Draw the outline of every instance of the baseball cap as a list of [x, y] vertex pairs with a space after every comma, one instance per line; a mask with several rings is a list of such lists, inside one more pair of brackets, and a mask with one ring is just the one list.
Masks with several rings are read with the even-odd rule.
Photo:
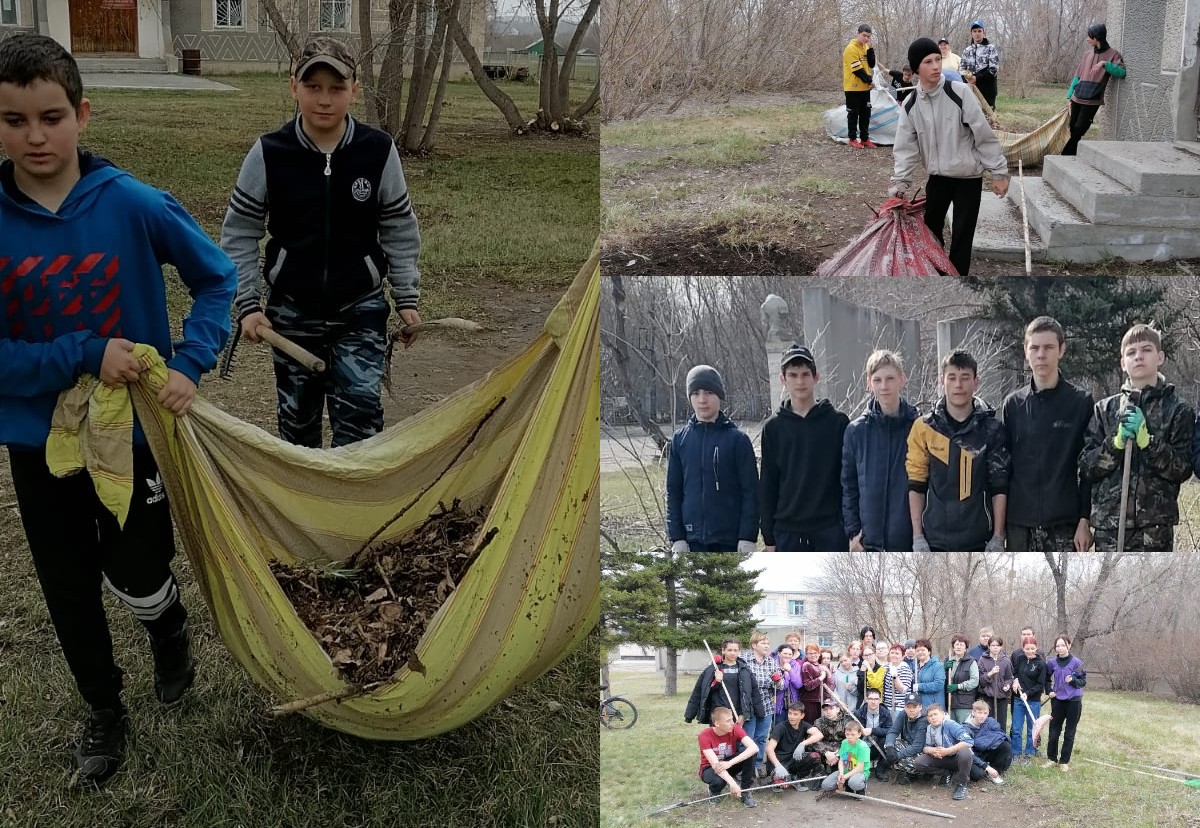
[[970, 28], [972, 30], [977, 28], [981, 29], [985, 29], [983, 22], [979, 20], [971, 22]]
[[915, 648], [916, 640], [910, 639], [904, 643], [905, 649], [910, 649]]
[[937, 42], [940, 44], [941, 43], [949, 43], [948, 38], [946, 37], [940, 37]]
[[904, 705], [913, 704], [921, 704], [921, 699], [919, 694], [915, 692], [910, 692], [905, 695], [904, 700]]
[[837, 708], [838, 706], [836, 702], [831, 698], [827, 698], [822, 705], [822, 708], [826, 707], [830, 707]]
[[318, 66], [326, 66], [343, 79], [350, 80], [356, 76], [356, 59], [346, 44], [330, 36], [317, 36], [308, 41], [301, 52], [294, 74], [296, 78], [303, 79], [309, 71]]
[[791, 363], [797, 361], [805, 363], [816, 373], [816, 363], [811, 351], [805, 346], [798, 343], [794, 343], [784, 351], [781, 357], [780, 367], [782, 372]]

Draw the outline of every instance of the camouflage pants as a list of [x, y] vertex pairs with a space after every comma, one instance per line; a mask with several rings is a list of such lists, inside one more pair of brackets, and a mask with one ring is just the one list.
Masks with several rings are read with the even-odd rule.
[[1075, 524], [1059, 524], [1051, 526], [1025, 527], [1009, 523], [1006, 528], [1007, 550], [1011, 552], [1074, 552], [1074, 540]]
[[[1170, 525], [1154, 525], [1142, 527], [1127, 527], [1124, 546], [1124, 551], [1137, 553], [1144, 552], [1164, 552], [1173, 550], [1174, 527]], [[1114, 552], [1117, 546], [1117, 529], [1102, 529], [1098, 528], [1095, 533], [1095, 549], [1099, 552]]]
[[277, 413], [280, 438], [297, 445], [318, 448], [322, 446], [322, 414], [327, 402], [332, 434], [331, 446], [335, 447], [359, 441], [378, 433], [384, 425], [381, 392], [389, 310], [386, 298], [380, 293], [332, 314], [317, 319], [286, 302], [268, 307], [266, 314], [275, 330], [324, 360], [327, 366], [325, 373], [316, 375], [279, 351], [273, 352], [277, 389]]

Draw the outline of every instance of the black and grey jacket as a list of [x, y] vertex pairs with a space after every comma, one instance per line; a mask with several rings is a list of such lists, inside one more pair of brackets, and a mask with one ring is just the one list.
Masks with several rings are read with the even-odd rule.
[[323, 152], [303, 133], [300, 117], [259, 139], [245, 158], [225, 216], [220, 245], [238, 267], [238, 288], [235, 304], [239, 318], [260, 310], [259, 243], [266, 231], [270, 234], [262, 270], [270, 306], [286, 301], [313, 315], [328, 314], [381, 292], [385, 274], [397, 309], [416, 308], [419, 297], [419, 233], [395, 143], [388, 134], [348, 118], [345, 134], [333, 152]]

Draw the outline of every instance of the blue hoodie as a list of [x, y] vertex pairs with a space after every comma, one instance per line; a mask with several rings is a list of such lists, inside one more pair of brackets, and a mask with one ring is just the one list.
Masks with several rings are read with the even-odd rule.
[[693, 413], [688, 423], [673, 435], [670, 443], [667, 479], [667, 528], [670, 541], [686, 540], [690, 543], [707, 545], [718, 544], [734, 551], [739, 540], [756, 541], [758, 536], [758, 474], [754, 450], [749, 439], [723, 411], [714, 423], [700, 422]]
[[[81, 177], [55, 214], [30, 199], [15, 186], [12, 161], [0, 164], [0, 295], [5, 311], [0, 316], [0, 444], [35, 447], [45, 445], [58, 395], [84, 373], [99, 376], [105, 348], [112, 337], [153, 345], [173, 368], [198, 383], [201, 374], [213, 368], [230, 330], [230, 309], [236, 286], [236, 267], [172, 197], [141, 182], [103, 159], [80, 153]], [[172, 345], [162, 267], [174, 264], [194, 300], [190, 315], [183, 320], [183, 341]]]
[[910, 551], [912, 547], [912, 528], [908, 503], [908, 480], [906, 466], [908, 433], [919, 412], [907, 400], [901, 399], [897, 416], [885, 416], [873, 398], [865, 411], [848, 425], [843, 438], [841, 476], [843, 524], [850, 539], [862, 531], [862, 544], [869, 549], [889, 551]]

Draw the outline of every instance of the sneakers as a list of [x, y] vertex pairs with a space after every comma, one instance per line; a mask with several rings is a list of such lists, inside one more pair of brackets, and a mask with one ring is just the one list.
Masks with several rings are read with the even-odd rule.
[[1048, 760], [1040, 764], [1040, 768], [1047, 769], [1052, 768], [1057, 766], [1059, 764], [1053, 760]]
[[98, 785], [108, 780], [118, 769], [122, 759], [126, 735], [127, 723], [124, 708], [110, 708], [91, 711], [80, 743], [73, 754], [80, 780]]
[[878, 146], [867, 138], [860, 143], [863, 148], [874, 149], [878, 148]]
[[968, 786], [961, 783], [956, 786], [952, 796], [952, 800], [965, 800], [967, 797]]
[[720, 796], [726, 785], [722, 784], [723, 785], [709, 785], [710, 796], [717, 797], [715, 796]]
[[193, 661], [190, 652], [190, 631], [186, 620], [180, 630], [175, 634], [159, 639], [151, 637], [151, 646], [154, 663], [154, 684], [156, 696], [161, 703], [168, 705], [178, 702], [194, 681], [195, 673]]
[[849, 146], [853, 148], [864, 148], [863, 142], [857, 139], [849, 140]]
[[893, 778], [893, 784], [904, 786], [910, 784], [910, 779], [906, 771], [901, 770], [897, 770]]
[[752, 808], [757, 807], [757, 803], [749, 792], [743, 792], [741, 795], [741, 800], [744, 806], [748, 808]]
[[953, 774], [950, 773], [945, 773], [941, 778], [939, 785], [942, 787], [949, 787], [951, 784]]
[[1064, 763], [1059, 765], [1060, 770], [1064, 772], [1068, 772], [1069, 770], [1069, 764]]

